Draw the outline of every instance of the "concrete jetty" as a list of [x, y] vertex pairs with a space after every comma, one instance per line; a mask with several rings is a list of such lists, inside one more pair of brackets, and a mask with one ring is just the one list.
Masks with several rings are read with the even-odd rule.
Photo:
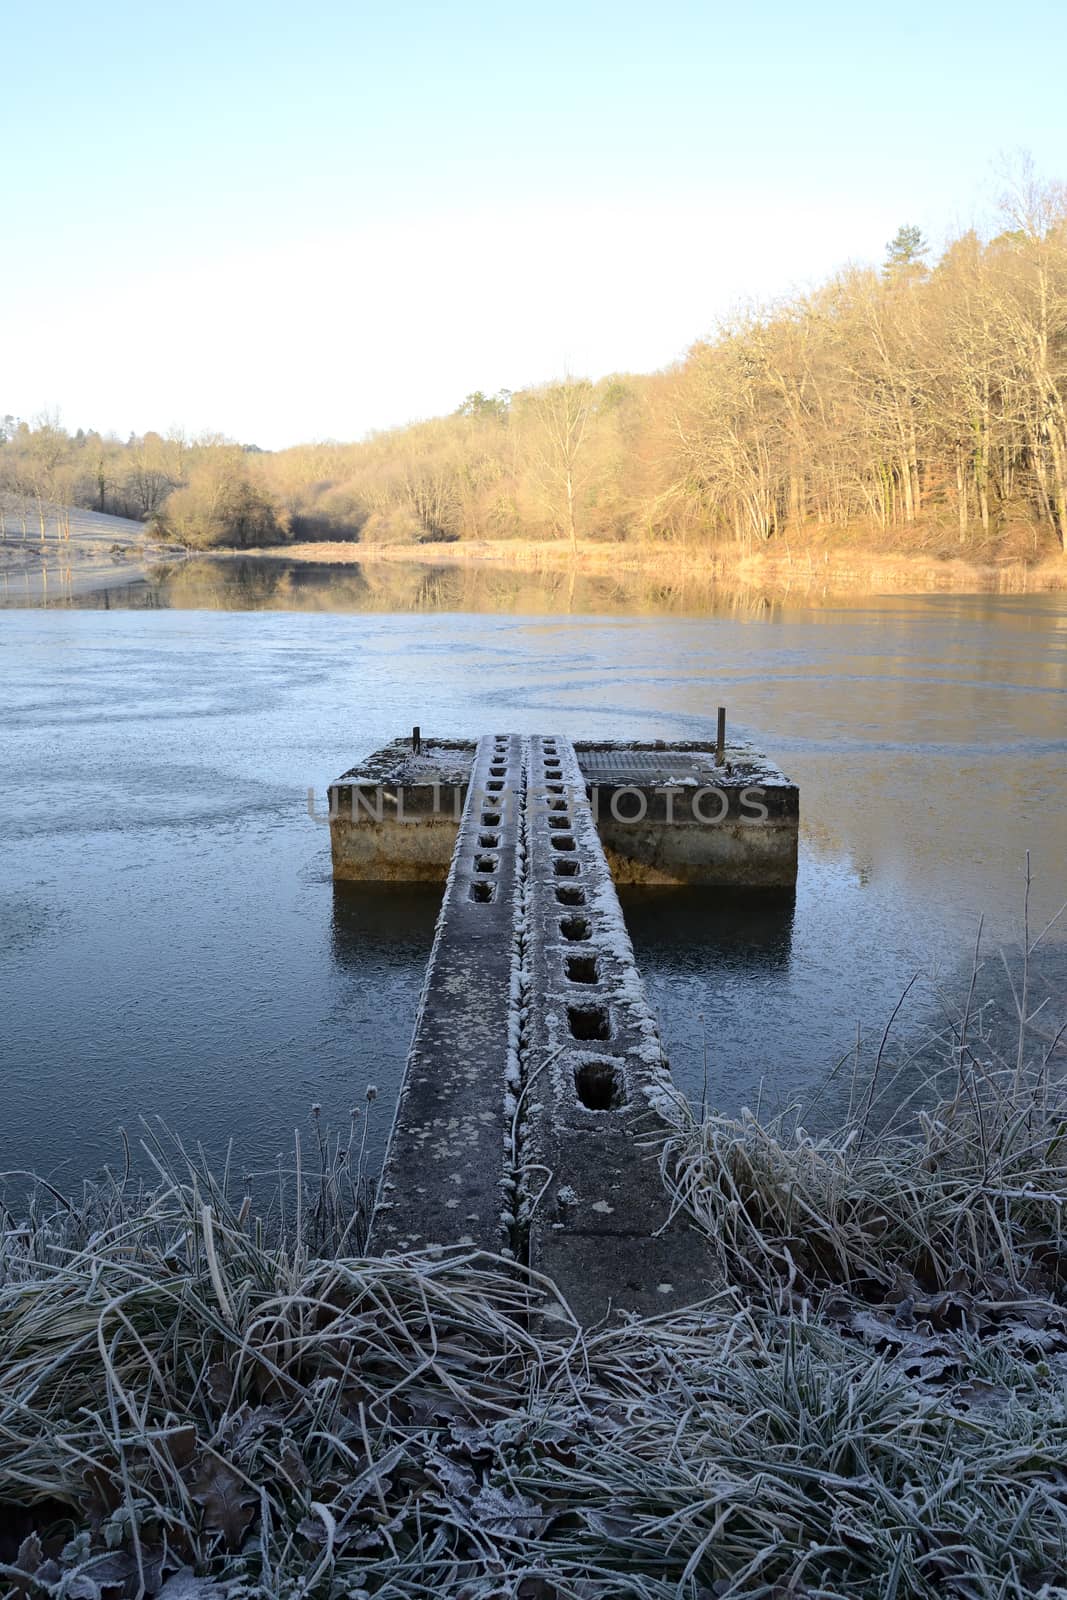
[[677, 1127], [679, 1103], [626, 928], [575, 750], [568, 740], [532, 738], [528, 758], [524, 976], [525, 1007], [521, 1047], [523, 1095], [517, 1156], [521, 1173], [520, 1234], [530, 1266], [556, 1281], [578, 1318], [592, 1322], [613, 1307], [651, 1314], [691, 1302], [708, 1292], [702, 1245], [683, 1220], [671, 1221], [666, 1192], [659, 1172], [658, 1147]]
[[504, 1191], [511, 1114], [507, 1103], [518, 1087], [518, 975], [524, 892], [524, 835], [525, 745], [519, 738], [482, 739], [471, 767], [467, 796], [445, 889], [379, 1193], [373, 1228], [374, 1247], [381, 1251], [415, 1249], [439, 1243], [463, 1243], [494, 1251], [511, 1246], [511, 1227], [503, 1212], [513, 1201]]
[[[797, 789], [761, 757], [676, 746], [578, 745], [563, 737], [502, 734], [472, 742], [398, 741], [340, 780], [330, 795], [335, 873], [340, 877], [445, 878], [443, 899], [372, 1224], [372, 1248], [384, 1252], [464, 1245], [506, 1254], [552, 1279], [572, 1312], [588, 1323], [616, 1310], [653, 1314], [700, 1298], [708, 1290], [702, 1241], [680, 1216], [672, 1217], [659, 1170], [659, 1151], [677, 1126], [680, 1106], [625, 926], [612, 875], [630, 881], [792, 884], [796, 857]], [[714, 848], [697, 835], [725, 826], [725, 845]]]
[[[743, 743], [725, 743], [721, 751], [699, 744], [661, 741], [575, 742], [573, 746], [596, 826], [616, 884], [703, 884], [724, 887], [792, 888], [796, 881], [799, 808], [798, 790], [771, 761]], [[474, 741], [398, 738], [330, 785], [329, 806], [333, 874], [336, 880], [444, 882], [449, 870], [477, 749]]]

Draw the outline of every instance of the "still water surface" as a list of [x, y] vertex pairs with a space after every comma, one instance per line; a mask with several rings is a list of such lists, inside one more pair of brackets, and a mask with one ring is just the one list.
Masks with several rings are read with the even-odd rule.
[[[333, 889], [326, 827], [308, 817], [307, 798], [363, 755], [418, 721], [426, 735], [460, 735], [505, 728], [580, 736], [706, 738], [723, 701], [733, 728], [761, 746], [801, 784], [802, 850], [796, 901], [687, 891], [627, 892], [625, 912], [681, 1087], [727, 1109], [808, 1096], [861, 1032], [875, 1043], [907, 980], [922, 971], [896, 1025], [902, 1049], [941, 1016], [941, 995], [961, 993], [980, 914], [990, 954], [1018, 931], [1027, 848], [1033, 860], [1032, 922], [1051, 916], [1067, 895], [1067, 596], [936, 596], [810, 603], [623, 588], [468, 573], [318, 574], [273, 563], [243, 572], [199, 562], [200, 580], [159, 578], [69, 607], [0, 613], [0, 1168], [34, 1168], [70, 1182], [117, 1157], [117, 1129], [152, 1113], [214, 1156], [233, 1138], [241, 1171], [270, 1168], [315, 1104], [336, 1124], [376, 1085], [370, 1151], [380, 1155], [404, 1061], [438, 902], [437, 891]], [[1053, 1015], [1067, 989], [1067, 946], [1057, 932], [1039, 970]], [[822, 1115], [839, 1108], [842, 1078], [821, 1098]], [[535, 615], [564, 604], [601, 610]]]

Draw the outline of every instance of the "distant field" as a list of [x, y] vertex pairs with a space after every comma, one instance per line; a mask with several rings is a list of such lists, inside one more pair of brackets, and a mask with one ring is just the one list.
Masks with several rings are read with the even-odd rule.
[[[68, 519], [71, 541], [102, 542], [128, 542], [142, 537], [145, 531], [144, 524], [138, 521], [74, 507], [65, 510], [64, 516]], [[5, 509], [6, 541], [22, 541], [22, 512], [18, 505], [9, 505]], [[31, 503], [25, 509], [27, 541], [40, 541], [40, 524], [36, 506]], [[56, 510], [45, 513], [46, 539], [57, 540], [60, 534], [59, 518]]]
[[[126, 583], [143, 576], [140, 550], [128, 549], [142, 539], [146, 530], [141, 522], [73, 507], [46, 513], [43, 540], [36, 505], [26, 507], [26, 533], [23, 537], [21, 506], [5, 503], [5, 531], [0, 543], [0, 606], [36, 604], [45, 599], [65, 598], [69, 604], [78, 595], [118, 582]], [[113, 546], [124, 547], [113, 555]]]

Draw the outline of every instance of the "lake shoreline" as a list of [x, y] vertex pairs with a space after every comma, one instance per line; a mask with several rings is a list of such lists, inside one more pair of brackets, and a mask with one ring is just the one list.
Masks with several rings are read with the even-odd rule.
[[119, 519], [99, 519], [105, 530], [100, 533], [75, 533], [68, 539], [34, 537], [30, 539], [8, 537], [0, 540], [0, 605], [45, 605], [54, 600], [69, 601], [109, 588], [144, 580], [147, 575], [147, 557], [141, 538], [143, 531], [137, 524], [128, 524], [133, 533], [126, 533]]
[[468, 541], [387, 545], [354, 541], [299, 542], [272, 546], [153, 551], [131, 544], [128, 554], [119, 555], [97, 538], [75, 537], [63, 544], [41, 546], [39, 541], [0, 543], [0, 604], [46, 604], [52, 596], [68, 600], [107, 588], [145, 580], [158, 560], [180, 566], [192, 561], [231, 562], [250, 559], [339, 568], [399, 565], [594, 578], [628, 577], [652, 579], [667, 587], [689, 582], [723, 586], [734, 592], [806, 595], [892, 596], [937, 593], [1041, 594], [1067, 591], [1067, 560], [985, 563], [855, 547], [741, 552], [727, 546], [697, 550], [672, 545], [638, 546], [622, 542], [580, 541], [575, 554], [557, 541]]
[[200, 552], [218, 558], [268, 558], [329, 566], [391, 562], [492, 568], [497, 570], [575, 572], [585, 575], [642, 574], [660, 577], [665, 584], [688, 577], [721, 582], [734, 588], [861, 593], [876, 595], [935, 593], [1048, 593], [1067, 589], [1067, 560], [1028, 565], [1021, 562], [981, 563], [861, 549], [737, 553], [727, 548], [693, 551], [675, 546], [636, 547], [627, 543], [580, 542], [575, 554], [553, 541], [479, 541], [386, 545], [355, 542], [308, 542], [254, 549]]

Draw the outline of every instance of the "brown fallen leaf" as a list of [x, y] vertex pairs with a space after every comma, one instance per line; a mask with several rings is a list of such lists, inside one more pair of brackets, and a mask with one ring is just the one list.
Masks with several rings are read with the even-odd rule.
[[254, 1517], [259, 1497], [227, 1462], [215, 1455], [205, 1455], [190, 1489], [191, 1496], [203, 1508], [205, 1529], [221, 1534], [229, 1551], [237, 1551]]

